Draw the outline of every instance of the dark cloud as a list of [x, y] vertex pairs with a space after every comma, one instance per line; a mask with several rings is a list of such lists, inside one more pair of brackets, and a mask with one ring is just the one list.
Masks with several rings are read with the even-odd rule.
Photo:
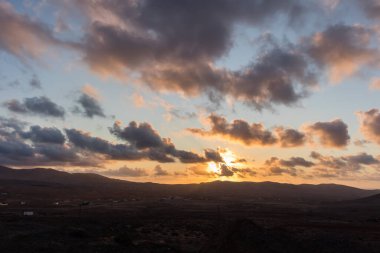
[[246, 145], [257, 145], [266, 146], [279, 144], [283, 147], [294, 147], [303, 145], [306, 140], [305, 135], [297, 130], [293, 129], [289, 129], [282, 127], [277, 127], [274, 132], [265, 129], [265, 127], [260, 123], [254, 123], [250, 124], [243, 120], [235, 120], [230, 123], [222, 116], [211, 114], [208, 118], [211, 124], [211, 130], [206, 130], [193, 128], [187, 129], [192, 133], [204, 136], [210, 136], [219, 135], [227, 138], [231, 140], [240, 142]]
[[202, 163], [206, 161], [207, 160], [203, 157], [195, 153], [189, 151], [181, 150], [175, 150], [174, 152], [170, 153], [168, 153], [175, 157], [176, 157], [183, 163]]
[[372, 109], [366, 112], [360, 112], [359, 111], [358, 116], [360, 120], [360, 129], [362, 133], [366, 138], [366, 140], [370, 142], [374, 142], [380, 145], [380, 113], [378, 109]]
[[304, 158], [300, 157], [291, 157], [290, 160], [280, 160], [280, 165], [290, 167], [302, 166], [303, 167], [310, 167], [314, 165], [314, 163], [306, 160]]
[[24, 104], [23, 104], [17, 100], [16, 99], [12, 99], [12, 100], [7, 101], [2, 104], [10, 111], [17, 113], [27, 113], [28, 111]]
[[363, 166], [369, 166], [376, 165], [380, 164], [380, 161], [371, 155], [364, 153], [360, 153], [356, 155], [344, 156], [338, 157], [321, 155], [321, 154], [316, 152], [312, 152], [310, 156], [314, 159], [318, 160], [317, 167], [321, 168], [325, 168], [329, 175], [341, 176], [345, 176], [351, 173], [360, 172], [363, 168]]
[[206, 161], [205, 158], [195, 153], [189, 151], [181, 150], [177, 149], [171, 141], [170, 139], [162, 138], [158, 133], [150, 124], [146, 123], [141, 123], [139, 124], [133, 121], [126, 127], [121, 129], [120, 123], [117, 122], [110, 128], [110, 132], [116, 136], [120, 139], [126, 141], [136, 148], [140, 150], [147, 150], [148, 155], [151, 159], [156, 160], [162, 162], [172, 162], [176, 161], [172, 158], [178, 158], [180, 162], [185, 163], [201, 163]]
[[267, 21], [273, 22], [277, 17], [286, 18], [292, 22], [309, 10], [309, 4], [298, 0], [279, 1], [243, 0], [232, 1], [228, 0], [196, 1], [182, 0], [150, 0], [137, 2], [112, 0], [108, 1], [102, 0], [91, 4], [81, 1], [71, 2], [72, 9], [81, 10], [88, 19], [88, 25], [82, 47], [85, 56], [84, 61], [95, 71], [103, 75], [123, 76], [128, 72], [140, 72], [143, 83], [155, 90], [166, 90], [183, 93], [189, 96], [205, 94], [215, 103], [220, 103], [220, 96], [229, 95], [257, 108], [271, 107], [272, 103], [290, 105], [295, 104], [308, 93], [309, 86], [315, 84], [315, 78], [304, 55], [290, 46], [278, 47], [267, 51], [258, 57], [255, 62], [238, 71], [234, 71], [216, 67], [215, 62], [226, 55], [232, 47], [235, 28], [239, 25], [257, 26]]
[[280, 159], [276, 157], [272, 157], [272, 158], [266, 161], [265, 164], [269, 166], [273, 166], [274, 165], [278, 166], [291, 167], [311, 167], [315, 165], [313, 162], [305, 160], [304, 158], [300, 157], [292, 157], [288, 160], [286, 160]]
[[121, 128], [119, 123], [117, 122], [110, 128], [110, 132], [119, 138], [127, 141], [135, 146], [139, 149], [149, 148], [156, 147], [163, 147], [164, 143], [158, 133], [154, 130], [150, 124], [146, 123], [137, 124], [135, 121], [131, 121], [128, 126], [123, 129]]
[[379, 1], [375, 0], [357, 0], [357, 1], [361, 6], [362, 7], [369, 18], [379, 19], [380, 17], [380, 5]]
[[378, 61], [379, 55], [377, 49], [371, 48], [371, 41], [374, 37], [375, 31], [369, 28], [357, 25], [350, 26], [341, 24], [329, 26], [325, 31], [317, 33], [311, 37], [308, 45], [307, 52], [320, 67], [327, 68], [329, 72], [330, 80], [334, 83], [340, 82], [344, 78], [353, 74], [360, 69], [363, 65], [367, 65]]
[[293, 48], [275, 48], [260, 56], [257, 62], [236, 73], [233, 77], [236, 83], [232, 82], [227, 83], [227, 88], [231, 90], [227, 93], [246, 103], [254, 106], [258, 109], [265, 107], [271, 107], [271, 104], [278, 104], [291, 105], [296, 103], [302, 98], [306, 96], [310, 87], [316, 85], [316, 75], [308, 68], [309, 64], [304, 55]]
[[[65, 162], [73, 165], [74, 164], [78, 162], [79, 159], [80, 161], [80, 156], [76, 150], [68, 146], [63, 145], [49, 144], [44, 143], [42, 144], [40, 143], [35, 145], [35, 152], [44, 156], [50, 160], [50, 161], [54, 161], [55, 163], [60, 162]], [[82, 164], [83, 162], [79, 163]]]
[[121, 160], [125, 161], [134, 160], [151, 160], [164, 163], [168, 162], [195, 163], [205, 163], [208, 159], [192, 152], [176, 149], [169, 139], [162, 139], [162, 146], [140, 149], [136, 147], [135, 142], [127, 144], [115, 144], [101, 138], [93, 137], [89, 134], [76, 129], [64, 129], [68, 142], [66, 142], [66, 138], [59, 129], [52, 127], [31, 126], [28, 130], [25, 131], [26, 123], [13, 119], [0, 118], [0, 164], [21, 166], [26, 165], [31, 166], [35, 165], [84, 166], [98, 166], [108, 160]]
[[16, 113], [27, 114], [34, 114], [44, 116], [60, 118], [64, 118], [65, 114], [64, 108], [58, 105], [53, 102], [47, 97], [42, 96], [40, 97], [36, 97], [26, 98], [21, 102], [17, 100], [13, 99], [8, 101], [3, 104], [9, 110]]
[[3, 131], [12, 131], [21, 132], [28, 124], [27, 122], [21, 121], [17, 119], [13, 118], [5, 118], [0, 116], [0, 132], [2, 135], [6, 133]]
[[[64, 143], [65, 139], [61, 132], [55, 128], [43, 128], [39, 126], [31, 126], [28, 132], [24, 130], [26, 123], [13, 119], [8, 119], [0, 118], [0, 164], [12, 166], [95, 166], [99, 166], [99, 160], [95, 155], [86, 153], [76, 149], [71, 146]], [[32, 144], [25, 142], [25, 140], [32, 140]]]
[[141, 177], [148, 176], [148, 174], [145, 169], [137, 168], [130, 168], [126, 166], [124, 166], [116, 170], [109, 170], [102, 172], [101, 173], [107, 176], [124, 177]]
[[176, 118], [184, 120], [196, 118], [197, 114], [194, 112], [183, 112], [182, 110], [176, 109], [173, 108], [173, 109], [168, 110], [167, 114]]
[[177, 158], [182, 163], [203, 163], [207, 161], [205, 157], [189, 151], [177, 149], [170, 139], [162, 138], [158, 133], [149, 123], [142, 123], [130, 122], [128, 126], [123, 129], [118, 121], [110, 128], [110, 132], [116, 136], [121, 140], [125, 141], [129, 144], [113, 144], [100, 138], [92, 137], [88, 134], [74, 129], [66, 129], [66, 133], [70, 141], [75, 145], [79, 147], [110, 156], [113, 159], [119, 159], [134, 160], [147, 159], [157, 161], [163, 163], [170, 163], [175, 162]]
[[205, 151], [205, 155], [206, 159], [211, 160], [209, 161], [219, 162], [223, 162], [223, 159], [218, 151], [210, 149], [206, 149]]
[[[58, 129], [54, 127], [43, 127], [35, 125], [26, 130], [27, 123], [13, 119], [9, 119], [0, 117], [0, 164], [13, 165], [59, 165], [64, 166], [68, 165], [87, 166], [96, 166], [109, 160], [121, 160], [125, 161], [134, 160], [150, 160], [165, 163], [178, 161], [182, 163], [204, 163], [210, 160], [210, 157], [205, 157], [189, 151], [177, 149], [169, 139], [161, 138], [157, 132], [147, 123], [140, 124], [138, 128], [136, 123], [131, 123], [129, 127], [133, 126], [137, 127], [132, 132], [124, 131], [126, 139], [132, 142], [121, 144], [119, 143], [115, 144], [107, 140], [92, 136], [88, 133], [75, 129], [65, 129], [65, 133], [67, 137], [67, 142], [64, 134]], [[154, 138], [159, 138], [159, 145], [156, 145], [146, 139], [140, 140], [138, 139], [145, 131], [153, 133]], [[216, 158], [216, 152], [208, 148], [207, 153], [211, 154], [213, 151]], [[137, 136], [131, 135], [137, 132]]]
[[305, 134], [297, 130], [293, 129], [288, 129], [281, 127], [279, 127], [275, 129], [277, 135], [281, 146], [284, 147], [293, 147], [300, 146], [304, 145], [306, 141], [306, 137]]
[[[170, 0], [149, 0], [137, 3], [129, 1], [115, 1], [100, 1], [90, 4], [84, 2], [76, 1], [77, 6], [82, 7], [90, 20], [90, 31], [87, 35], [86, 59], [93, 68], [102, 70], [115, 71], [115, 66], [132, 68], [142, 64], [146, 65], [155, 60], [163, 63], [177, 61], [187, 62], [192, 61], [200, 62], [209, 59], [214, 59], [224, 55], [231, 45], [233, 28], [236, 23], [257, 24], [282, 12], [288, 14], [293, 9], [301, 5], [300, 1], [292, 1], [280, 2], [271, 0], [267, 1], [247, 0], [229, 1], [231, 0], [203, 1], [197, 0], [193, 1], [185, 0], [174, 1]], [[93, 14], [103, 11], [114, 17], [119, 22], [113, 22], [100, 18]], [[121, 29], [128, 24], [132, 29]]]
[[154, 176], [166, 176], [170, 175], [170, 173], [162, 168], [160, 165], [156, 165], [158, 166], [155, 166], [154, 171]]
[[350, 163], [361, 164], [366, 165], [370, 165], [379, 164], [380, 162], [379, 160], [373, 157], [373, 156], [366, 153], [360, 153], [360, 154], [343, 157], [345, 158], [342, 158]]
[[227, 120], [221, 116], [213, 114], [208, 117], [211, 124], [211, 130], [208, 131], [200, 129], [188, 129], [191, 133], [199, 134], [204, 136], [208, 136], [219, 135], [227, 137], [232, 140], [241, 142], [247, 145], [271, 145], [276, 144], [277, 140], [270, 131], [264, 129], [264, 125], [254, 123], [250, 125], [246, 122], [242, 120], [235, 120], [231, 123], [227, 122]]
[[105, 117], [105, 115], [103, 109], [98, 101], [94, 98], [84, 93], [83, 92], [77, 101], [79, 105], [79, 107], [75, 107], [74, 112], [76, 112], [80, 113], [86, 117], [91, 118], [95, 117], [93, 116]]
[[166, 69], [161, 68], [145, 72], [142, 77], [149, 84], [157, 89], [171, 90], [184, 92], [189, 95], [197, 95], [204, 92], [212, 102], [217, 104], [222, 101], [221, 97], [229, 95], [236, 99], [254, 107], [259, 110], [265, 107], [272, 107], [272, 104], [281, 104], [290, 105], [294, 104], [307, 95], [310, 88], [316, 84], [316, 78], [314, 73], [309, 69], [307, 60], [302, 53], [290, 48], [275, 48], [264, 53], [253, 63], [241, 70], [233, 72], [222, 69], [218, 69], [208, 64], [201, 63], [195, 66], [190, 66], [182, 65], [175, 67], [170, 66]]
[[54, 127], [43, 127], [36, 125], [30, 127], [28, 131], [23, 130], [28, 125], [26, 122], [20, 121], [16, 119], [10, 118], [0, 118], [0, 135], [4, 137], [9, 137], [16, 138], [20, 137], [23, 139], [29, 139], [35, 143], [47, 143], [64, 144], [65, 140], [65, 137], [60, 130]]
[[324, 146], [329, 147], [340, 148], [345, 147], [349, 144], [350, 137], [348, 133], [348, 127], [342, 120], [338, 119], [330, 122], [318, 122], [308, 126], [307, 129], [311, 134], [316, 135], [319, 139], [320, 143]]
[[220, 172], [219, 176], [226, 177], [230, 177], [234, 175], [234, 168], [231, 168], [225, 164], [221, 164], [220, 168]]
[[66, 134], [70, 142], [77, 147], [83, 149], [87, 150], [108, 156], [110, 159], [121, 160], [138, 160], [143, 159], [147, 154], [140, 152], [132, 146], [128, 145], [120, 144], [113, 144], [108, 141], [101, 139], [102, 138], [93, 137], [89, 134], [75, 129], [65, 129]]
[[42, 85], [40, 81], [36, 75], [33, 75], [31, 81], [30, 79], [29, 85], [33, 88], [38, 89], [42, 89]]
[[274, 167], [270, 167], [269, 170], [269, 172], [271, 176], [275, 176], [287, 174], [293, 176], [297, 176], [297, 170], [294, 168], [288, 168]]
[[254, 169], [250, 168], [239, 168], [238, 171], [238, 176], [244, 178], [247, 176], [248, 176], [252, 177], [257, 175], [257, 173]]
[[42, 127], [35, 125], [36, 126], [31, 126], [29, 131], [25, 132], [19, 132], [22, 137], [22, 138], [29, 139], [36, 143], [49, 143], [64, 144], [65, 140], [65, 137], [59, 129], [52, 127], [51, 128], [47, 127], [42, 128]]
[[300, 171], [299, 167], [303, 167], [308, 168], [312, 167], [315, 165], [313, 162], [305, 160], [304, 158], [300, 157], [292, 157], [287, 160], [276, 158], [278, 157], [271, 157], [271, 158], [265, 161], [264, 166], [265, 165], [263, 169], [271, 176], [287, 174], [292, 176], [296, 176], [298, 175]]
[[29, 145], [24, 143], [24, 142], [14, 139], [7, 139], [5, 140], [0, 140], [0, 153], [1, 155], [11, 159], [16, 159], [19, 157], [32, 157], [34, 156], [34, 152], [33, 148]]

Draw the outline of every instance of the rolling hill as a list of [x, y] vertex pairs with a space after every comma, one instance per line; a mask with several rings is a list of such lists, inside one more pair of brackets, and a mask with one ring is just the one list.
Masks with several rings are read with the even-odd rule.
[[313, 185], [309, 184], [296, 185], [271, 182], [239, 182], [217, 181], [208, 183], [173, 185], [150, 183], [139, 183], [109, 178], [95, 174], [85, 173], [71, 173], [59, 171], [51, 169], [37, 168], [33, 169], [16, 169], [0, 166], [0, 192], [5, 192], [15, 196], [44, 199], [83, 198], [89, 199], [96, 198], [128, 198], [132, 197], [149, 198], [172, 196], [199, 198], [259, 199], [296, 200], [334, 201], [345, 200], [350, 200], [368, 197], [375, 194], [380, 193], [378, 190], [366, 190], [342, 185], [328, 184]]

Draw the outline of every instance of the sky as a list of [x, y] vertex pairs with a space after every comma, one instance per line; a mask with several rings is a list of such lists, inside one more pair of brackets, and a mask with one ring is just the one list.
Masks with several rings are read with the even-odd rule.
[[0, 164], [16, 168], [51, 168], [71, 172], [96, 173], [110, 177], [139, 182], [178, 183], [198, 183], [218, 180], [241, 181], [269, 181], [300, 184], [336, 183], [365, 188], [380, 188], [380, 22], [380, 0], [208, 0], [50, 0], [0, 0], [0, 130]]

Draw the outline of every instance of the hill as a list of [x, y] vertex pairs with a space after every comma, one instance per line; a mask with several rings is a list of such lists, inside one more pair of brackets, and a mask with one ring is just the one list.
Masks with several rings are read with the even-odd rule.
[[23, 197], [49, 199], [78, 198], [84, 198], [88, 199], [97, 198], [130, 198], [134, 197], [143, 198], [152, 198], [172, 196], [198, 198], [227, 198], [231, 199], [288, 200], [300, 201], [304, 200], [327, 201], [349, 200], [368, 197], [380, 192], [376, 190], [366, 190], [342, 185], [328, 184], [313, 185], [309, 184], [296, 185], [271, 182], [239, 182], [217, 181], [208, 183], [173, 185], [150, 183], [139, 183], [109, 178], [95, 174], [87, 173], [71, 173], [59, 171], [51, 169], [37, 168], [33, 169], [13, 169], [6, 167], [0, 166], [0, 191], [6, 193], [12, 194], [13, 197]]

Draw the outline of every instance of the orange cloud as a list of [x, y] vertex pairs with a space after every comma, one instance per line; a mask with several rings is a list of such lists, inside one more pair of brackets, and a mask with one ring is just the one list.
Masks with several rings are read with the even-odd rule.
[[72, 48], [77, 48], [78, 46], [74, 43], [69, 43], [63, 42], [53, 37], [52, 33], [47, 26], [32, 20], [28, 16], [17, 13], [9, 2], [0, 1], [0, 29], [2, 33], [0, 37], [0, 48], [22, 59], [29, 58], [38, 58], [48, 50], [51, 46], [58, 46]]

